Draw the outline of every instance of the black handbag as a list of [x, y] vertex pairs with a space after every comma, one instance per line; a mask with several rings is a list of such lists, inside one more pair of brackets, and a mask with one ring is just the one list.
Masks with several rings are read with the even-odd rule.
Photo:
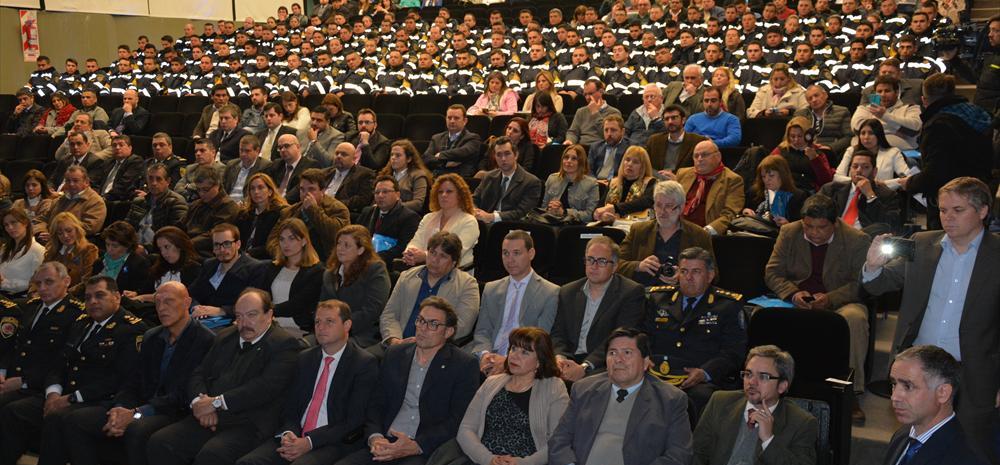
[[765, 220], [755, 215], [753, 216], [740, 216], [734, 219], [731, 224], [729, 230], [732, 232], [743, 232], [773, 238], [777, 238], [780, 229], [777, 224], [769, 220]]
[[526, 222], [540, 224], [550, 226], [560, 226], [581, 224], [581, 221], [577, 217], [569, 215], [562, 216], [554, 215], [541, 208], [537, 208], [528, 212], [523, 219]]

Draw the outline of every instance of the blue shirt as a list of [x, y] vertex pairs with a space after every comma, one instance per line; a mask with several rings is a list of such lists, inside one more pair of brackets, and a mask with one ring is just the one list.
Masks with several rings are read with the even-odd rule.
[[684, 127], [685, 131], [702, 135], [711, 139], [719, 148], [734, 147], [740, 144], [742, 136], [742, 132], [739, 119], [734, 115], [724, 111], [713, 117], [704, 112], [694, 114], [689, 117]]
[[978, 250], [985, 233], [984, 228], [969, 245], [964, 253], [958, 253], [947, 234], [941, 239], [942, 252], [936, 268], [925, 313], [914, 345], [937, 345], [951, 354], [956, 360], [961, 361], [961, 353], [959, 341], [959, 329], [969, 285]]
[[419, 314], [420, 304], [426, 298], [432, 296], [436, 296], [443, 284], [451, 280], [452, 273], [450, 272], [446, 275], [440, 278], [434, 286], [431, 286], [428, 281], [428, 271], [425, 266], [418, 274], [421, 278], [421, 285], [411, 313], [403, 332], [403, 338], [411, 337], [415, 335], [415, 329], [416, 319]]

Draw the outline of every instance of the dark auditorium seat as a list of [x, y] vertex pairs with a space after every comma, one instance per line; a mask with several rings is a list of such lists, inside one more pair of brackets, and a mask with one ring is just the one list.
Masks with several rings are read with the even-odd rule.
[[404, 132], [405, 118], [399, 114], [383, 113], [377, 113], [377, 130], [380, 132], [391, 141], [402, 137]]
[[120, 108], [123, 103], [123, 99], [121, 94], [109, 94], [105, 95], [98, 95], [98, 105], [106, 111], [110, 115], [115, 108]]
[[455, 95], [450, 97], [450, 104], [458, 104], [463, 105], [467, 109], [471, 107], [475, 104], [478, 99], [478, 94], [473, 94], [471, 95]]
[[411, 97], [407, 95], [383, 94], [375, 95], [372, 105], [372, 110], [378, 114], [389, 113], [405, 116], [409, 113], [409, 110]]
[[776, 239], [760, 236], [735, 234], [737, 235], [712, 236], [712, 245], [719, 272], [718, 286], [727, 290], [742, 294], [745, 299], [750, 299], [770, 292], [764, 280], [764, 269], [771, 255]]
[[0, 134], [0, 160], [12, 160], [17, 158], [17, 146], [19, 137], [13, 134]]
[[490, 117], [483, 115], [469, 115], [466, 127], [468, 131], [476, 133], [480, 135], [481, 140], [485, 142], [490, 135]]
[[497, 137], [505, 135], [506, 129], [509, 123], [514, 117], [514, 115], [498, 115], [491, 118], [488, 133], [489, 136], [497, 136]]
[[554, 267], [548, 277], [550, 281], [560, 285], [585, 277], [585, 272], [584, 260], [587, 242], [594, 237], [603, 235], [610, 238], [620, 245], [626, 235], [624, 230], [607, 227], [590, 227], [582, 225], [562, 226], [557, 236], [555, 257], [559, 260], [558, 265]]
[[33, 135], [22, 137], [18, 139], [15, 159], [22, 160], [35, 160], [44, 162], [51, 161], [52, 157], [49, 156], [49, 147], [52, 141], [52, 137], [45, 135]]
[[4, 162], [3, 169], [3, 173], [11, 182], [11, 192], [17, 195], [23, 192], [23, 179], [26, 173], [32, 169], [43, 170], [45, 163], [35, 160], [12, 160]]
[[130, 136], [132, 143], [133, 153], [147, 159], [152, 156], [152, 137], [148, 136]]
[[513, 230], [522, 230], [527, 232], [534, 242], [535, 256], [531, 263], [534, 271], [544, 276], [552, 266], [556, 247], [556, 234], [553, 227], [539, 224], [530, 223], [501, 221], [490, 225], [486, 228], [487, 234], [485, 238], [481, 235], [480, 240], [476, 247], [476, 279], [482, 282], [488, 282], [504, 277], [507, 273], [503, 266], [501, 258], [501, 249], [503, 240], [507, 233]]
[[742, 145], [746, 146], [757, 145], [763, 146], [769, 152], [775, 148], [783, 140], [785, 128], [790, 118], [768, 117], [761, 117], [759, 118], [750, 118], [742, 123]]
[[186, 113], [184, 116], [184, 122], [180, 131], [183, 136], [189, 137], [193, 135], [196, 127], [201, 117], [200, 111], [199, 113]]
[[176, 112], [178, 107], [178, 97], [174, 96], [165, 96], [154, 96], [150, 98], [148, 110], [153, 114], [169, 112]]
[[404, 136], [411, 140], [421, 140], [430, 141], [433, 135], [446, 131], [445, 117], [443, 113], [420, 113], [408, 115], [405, 123]]
[[[151, 136], [159, 132], [163, 132], [173, 136], [191, 135], [191, 132], [184, 132], [185, 115], [177, 112], [163, 112], [152, 114], [148, 123], [145, 134]], [[193, 131], [193, 127], [190, 129]]]
[[410, 101], [410, 107], [412, 110], [407, 114], [420, 113], [432, 113], [444, 115], [450, 103], [449, 96], [441, 94], [424, 94], [413, 96]]
[[177, 104], [177, 112], [188, 114], [192, 113], [196, 113], [200, 114], [207, 105], [211, 104], [211, 100], [209, 97], [193, 95], [179, 97]]
[[544, 183], [550, 174], [558, 172], [561, 167], [561, 157], [565, 146], [561, 145], [548, 145], [543, 148], [539, 157], [535, 160], [531, 172]]
[[368, 94], [359, 95], [349, 94], [340, 97], [343, 104], [344, 110], [356, 116], [358, 111], [364, 108], [370, 108], [372, 103], [372, 96]]

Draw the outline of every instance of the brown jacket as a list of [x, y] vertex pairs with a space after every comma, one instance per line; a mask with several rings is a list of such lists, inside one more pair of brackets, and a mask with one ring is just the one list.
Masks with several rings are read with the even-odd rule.
[[675, 166], [664, 166], [669, 140], [668, 132], [659, 132], [651, 136], [647, 142], [647, 151], [649, 155], [652, 166], [655, 170], [671, 170], [675, 172], [681, 168], [689, 167], [693, 166], [693, 155], [694, 147], [700, 142], [708, 139], [703, 136], [689, 132], [685, 132], [678, 151], [677, 161]]
[[[58, 246], [54, 249], [54, 253], [46, 253], [44, 261], [56, 261], [61, 263], [66, 266], [69, 275], [71, 279], [70, 286], [68, 293], [72, 295], [82, 295], [85, 281], [92, 275], [94, 263], [99, 259], [99, 251], [96, 245], [88, 243], [87, 247], [82, 248], [76, 247], [66, 255], [60, 254]], [[49, 240], [58, 240], [54, 238]]]
[[[710, 188], [705, 199], [705, 218], [708, 226], [712, 226], [718, 234], [725, 234], [732, 220], [737, 216], [744, 206], [745, 196], [743, 178], [728, 168], [724, 168], [723, 172], [719, 175]], [[678, 171], [676, 180], [684, 187], [685, 191], [689, 191], [695, 183], [697, 175], [694, 168], [685, 168]]]
[[60, 196], [54, 203], [49, 213], [48, 222], [59, 213], [65, 211], [73, 213], [81, 220], [86, 234], [89, 236], [97, 234], [101, 229], [106, 219], [107, 211], [104, 200], [92, 188], [88, 188], [81, 192], [77, 199], [70, 199], [65, 195]]
[[[841, 220], [837, 218], [834, 234], [827, 250], [822, 272], [822, 279], [830, 305], [830, 309], [835, 310], [847, 304], [859, 302], [859, 274], [865, 262], [870, 240], [866, 234], [847, 225]], [[765, 283], [780, 298], [786, 300], [800, 290], [798, 284], [810, 277], [812, 269], [810, 245], [804, 235], [803, 222], [799, 220], [783, 226], [765, 270]]]
[[[638, 267], [639, 263], [654, 252], [657, 233], [658, 235], [656, 220], [654, 219], [633, 224], [621, 246], [620, 261], [617, 272], [633, 280]], [[710, 236], [703, 228], [691, 222], [681, 218], [681, 238], [680, 249], [683, 250], [690, 247], [700, 247], [712, 253], [713, 249]]]
[[[345, 226], [351, 224], [349, 211], [345, 205], [336, 199], [324, 194], [318, 207], [314, 207], [303, 211], [302, 202], [295, 203], [285, 210], [282, 214], [280, 222], [288, 218], [297, 217], [303, 220], [308, 227], [311, 241], [321, 260], [325, 262], [335, 244], [335, 237], [339, 230]], [[278, 227], [272, 230], [268, 241], [277, 240]]]

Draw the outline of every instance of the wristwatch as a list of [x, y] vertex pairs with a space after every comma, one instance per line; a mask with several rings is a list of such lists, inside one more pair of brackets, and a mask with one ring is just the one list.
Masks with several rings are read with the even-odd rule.
[[222, 408], [223, 406], [222, 396], [217, 396], [213, 398], [211, 406], [217, 410]]
[[137, 409], [133, 409], [133, 418], [136, 420], [138, 420], [142, 418], [142, 413]]

